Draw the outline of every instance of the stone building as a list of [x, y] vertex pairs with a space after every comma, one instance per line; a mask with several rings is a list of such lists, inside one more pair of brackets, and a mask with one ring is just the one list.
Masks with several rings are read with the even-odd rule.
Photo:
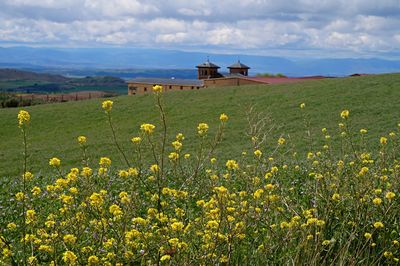
[[198, 79], [178, 79], [170, 78], [172, 79], [160, 78], [136, 78], [128, 81], [128, 95], [143, 94], [141, 93], [151, 92], [154, 85], [162, 85], [164, 90], [164, 91], [177, 90], [196, 90], [204, 88], [231, 86], [254, 85], [268, 84], [287, 83], [299, 82], [313, 79], [320, 79], [325, 77], [308, 77], [298, 78], [276, 77], [252, 77], [248, 76], [249, 67], [238, 60], [238, 62], [229, 66], [229, 73], [224, 75], [218, 72], [219, 66], [211, 62], [207, 59], [205, 63], [197, 65], [196, 67], [198, 71]]
[[141, 93], [151, 92], [154, 85], [161, 85], [165, 91], [176, 90], [190, 90], [199, 89], [203, 87], [205, 83], [201, 80], [185, 79], [178, 79], [170, 78], [172, 79], [162, 78], [136, 78], [128, 81], [128, 95], [143, 94]]

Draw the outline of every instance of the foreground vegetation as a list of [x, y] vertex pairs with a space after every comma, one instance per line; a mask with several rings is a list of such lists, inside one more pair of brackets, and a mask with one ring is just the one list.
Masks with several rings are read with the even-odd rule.
[[[2, 203], [3, 210], [0, 222], [0, 246], [2, 250], [2, 263], [9, 264], [121, 265], [128, 264], [157, 265], [161, 264], [180, 265], [229, 265], [233, 264], [258, 265], [303, 264], [307, 265], [344, 264], [394, 264], [399, 262], [400, 226], [398, 219], [400, 210], [399, 192], [398, 129], [374, 140], [379, 146], [374, 150], [367, 139], [368, 129], [354, 129], [352, 114], [347, 109], [337, 113], [339, 153], [334, 155], [331, 130], [321, 128], [321, 145], [316, 145], [310, 129], [309, 104], [299, 103], [296, 108], [304, 125], [303, 135], [308, 147], [307, 154], [298, 153], [288, 138], [282, 135], [267, 143], [269, 128], [264, 116], [256, 112], [249, 114], [249, 133], [251, 150], [224, 161], [216, 155], [218, 147], [224, 140], [225, 131], [231, 120], [226, 114], [221, 114], [213, 134], [209, 124], [200, 121], [196, 128], [197, 148], [191, 154], [186, 151], [188, 142], [184, 135], [178, 132], [173, 140], [168, 139], [168, 132], [177, 129], [171, 128], [166, 115], [162, 87], [154, 86], [155, 100], [160, 120], [159, 126], [144, 122], [132, 137], [133, 157], [126, 154], [116, 136], [112, 101], [104, 101], [101, 106], [105, 112], [103, 119], [110, 129], [110, 138], [121, 155], [124, 168], [114, 168], [110, 157], [101, 157], [97, 165], [88, 161], [89, 139], [82, 135], [77, 138], [81, 153], [81, 163], [68, 171], [61, 160], [55, 157], [47, 161], [53, 169], [52, 174], [40, 175], [31, 173], [28, 158], [27, 132], [31, 125], [31, 115], [24, 110], [18, 113], [19, 128], [22, 133], [24, 152], [23, 174], [16, 180], [16, 188], [11, 188], [12, 198]], [[147, 150], [151, 155], [151, 161], [142, 160]]]
[[[268, 138], [263, 148], [272, 152], [270, 144], [282, 135], [303, 155], [308, 151], [308, 142], [304, 140], [304, 123], [298, 110], [298, 102], [307, 102], [307, 111], [310, 117], [310, 130], [316, 145], [322, 145], [320, 138], [322, 128], [326, 127], [330, 132], [338, 132], [336, 114], [344, 108], [351, 109], [353, 115], [358, 118], [352, 123], [355, 129], [367, 128], [369, 132], [365, 137], [373, 148], [378, 148], [379, 144], [376, 139], [392, 130], [399, 121], [400, 111], [397, 107], [400, 96], [400, 74], [393, 74], [351, 78], [319, 80], [293, 84], [266, 85], [169, 92], [165, 94], [165, 107], [170, 127], [168, 138], [171, 142], [178, 130], [186, 136], [188, 152], [193, 152], [199, 144], [194, 129], [201, 120], [210, 124], [210, 132], [214, 134], [218, 124], [215, 118], [222, 112], [230, 113], [231, 119], [227, 127], [227, 133], [217, 152], [218, 157], [225, 160], [239, 156], [242, 151], [249, 151], [248, 113], [252, 106], [256, 112], [262, 112], [269, 117], [266, 122], [270, 125]], [[72, 167], [80, 163], [79, 148], [74, 141], [79, 134], [87, 135], [91, 149], [87, 152], [91, 163], [96, 163], [103, 154], [108, 154], [115, 163], [114, 167], [122, 167], [121, 158], [109, 137], [110, 131], [105, 125], [100, 106], [101, 98], [87, 101], [26, 107], [33, 117], [28, 136], [32, 171], [42, 174], [52, 172], [46, 161], [51, 157], [58, 156], [66, 167]], [[132, 145], [129, 141], [141, 124], [152, 120], [159, 127], [157, 114], [151, 110], [154, 104], [152, 95], [137, 95], [132, 97], [124, 96], [114, 98], [115, 106], [113, 111], [117, 132], [117, 137], [121, 142], [122, 149], [130, 155]], [[1, 188], [11, 186], [12, 178], [20, 173], [22, 164], [19, 132], [15, 125], [15, 118], [19, 109], [0, 109], [0, 176]], [[335, 133], [332, 137], [334, 155], [339, 153], [340, 139]]]

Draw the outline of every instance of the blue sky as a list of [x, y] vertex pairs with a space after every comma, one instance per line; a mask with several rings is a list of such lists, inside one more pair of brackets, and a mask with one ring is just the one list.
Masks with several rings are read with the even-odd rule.
[[325, 57], [375, 57], [400, 59], [400, 0], [308, 0], [288, 1], [266, 0], [151, 0], [144, 1], [135, 0], [0, 0], [0, 46], [23, 45], [28, 46], [73, 47], [139, 47], [227, 53], [255, 54], [310, 58]]

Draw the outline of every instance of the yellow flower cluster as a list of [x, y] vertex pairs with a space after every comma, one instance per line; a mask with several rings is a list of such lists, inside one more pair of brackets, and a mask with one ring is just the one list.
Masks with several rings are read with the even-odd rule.
[[349, 111], [347, 110], [343, 110], [340, 115], [342, 119], [348, 119], [349, 117]]
[[51, 158], [49, 161], [49, 165], [55, 167], [59, 167], [61, 163], [60, 159], [59, 159], [55, 157]]
[[198, 128], [197, 126], [198, 134], [201, 136], [205, 136], [203, 135], [207, 134], [207, 132], [209, 128], [208, 124], [204, 123], [199, 123]]
[[220, 121], [223, 122], [227, 122], [229, 118], [225, 113], [222, 113], [220, 116]]
[[77, 139], [79, 144], [82, 145], [86, 144], [87, 140], [88, 139], [84, 136], [78, 136], [78, 138]]
[[153, 133], [155, 128], [156, 127], [152, 124], [142, 124], [140, 128], [143, 132], [149, 135]]
[[108, 113], [112, 110], [113, 105], [113, 101], [109, 100], [105, 100], [107, 101], [103, 101], [102, 106], [103, 110]]
[[21, 127], [25, 125], [29, 124], [30, 120], [30, 116], [29, 112], [28, 112], [24, 110], [20, 110], [18, 114], [18, 121], [19, 127]]
[[161, 93], [163, 91], [163, 87], [160, 85], [154, 85], [153, 87], [153, 91], [156, 93]]

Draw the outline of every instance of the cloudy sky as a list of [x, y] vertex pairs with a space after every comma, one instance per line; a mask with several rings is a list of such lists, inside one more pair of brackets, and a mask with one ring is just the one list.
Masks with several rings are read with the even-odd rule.
[[20, 45], [62, 47], [105, 47], [110, 46], [158, 48], [230, 53], [235, 52], [252, 54], [281, 55], [304, 57], [371, 57], [400, 58], [400, 0], [255, 0], [94, 0], [0, 0], [0, 46]]

